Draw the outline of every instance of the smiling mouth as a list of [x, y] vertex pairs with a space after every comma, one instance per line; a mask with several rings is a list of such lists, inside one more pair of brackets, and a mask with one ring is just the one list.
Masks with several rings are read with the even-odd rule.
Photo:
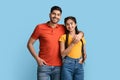
[[59, 20], [57, 18], [53, 18], [53, 20]]

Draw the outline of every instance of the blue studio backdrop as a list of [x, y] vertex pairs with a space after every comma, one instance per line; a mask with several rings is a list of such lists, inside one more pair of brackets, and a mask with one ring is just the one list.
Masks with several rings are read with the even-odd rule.
[[[120, 62], [119, 64], [120, 58], [120, 41], [120, 35], [119, 37], [120, 31], [120, 1], [118, 0], [0, 0], [0, 80], [36, 80], [36, 74], [37, 64], [33, 57], [32, 57], [27, 49], [26, 45], [29, 38], [34, 29], [37, 24], [46, 22], [49, 20], [49, 16], [50, 8], [55, 5], [59, 6], [63, 9], [62, 17], [59, 23], [63, 24], [63, 21], [65, 17], [70, 16], [75, 16], [77, 19], [79, 30], [81, 30], [84, 32], [87, 43], [86, 45], [87, 49], [87, 58], [86, 62], [84, 66], [85, 72], [85, 80], [120, 80], [119, 74], [120, 72]], [[39, 45], [38, 41], [34, 45], [36, 50], [38, 53], [38, 45]]]

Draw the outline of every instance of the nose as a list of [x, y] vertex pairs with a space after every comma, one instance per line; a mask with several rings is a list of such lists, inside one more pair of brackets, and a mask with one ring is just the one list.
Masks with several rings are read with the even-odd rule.
[[57, 18], [59, 16], [56, 14], [53, 16]]
[[70, 27], [73, 25], [69, 24], [69, 28]]
[[54, 17], [58, 16], [56, 15], [55, 13]]

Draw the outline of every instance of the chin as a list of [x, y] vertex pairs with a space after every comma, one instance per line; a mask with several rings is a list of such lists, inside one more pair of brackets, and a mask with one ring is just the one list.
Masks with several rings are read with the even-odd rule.
[[70, 30], [68, 31], [73, 32], [75, 30]]
[[57, 24], [59, 22], [52, 22], [53, 24]]
[[54, 21], [52, 23], [56, 24], [60, 21]]

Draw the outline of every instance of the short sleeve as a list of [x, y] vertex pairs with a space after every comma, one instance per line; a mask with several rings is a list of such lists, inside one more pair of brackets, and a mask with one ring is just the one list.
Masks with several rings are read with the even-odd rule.
[[61, 36], [59, 40], [61, 42], [65, 42], [66, 38], [66, 35], [65, 34]]
[[40, 29], [39, 31], [39, 26], [37, 25], [32, 34], [31, 37], [35, 39], [38, 39], [40, 34], [39, 33]]
[[82, 38], [83, 44], [86, 44], [86, 41], [84, 37]]

